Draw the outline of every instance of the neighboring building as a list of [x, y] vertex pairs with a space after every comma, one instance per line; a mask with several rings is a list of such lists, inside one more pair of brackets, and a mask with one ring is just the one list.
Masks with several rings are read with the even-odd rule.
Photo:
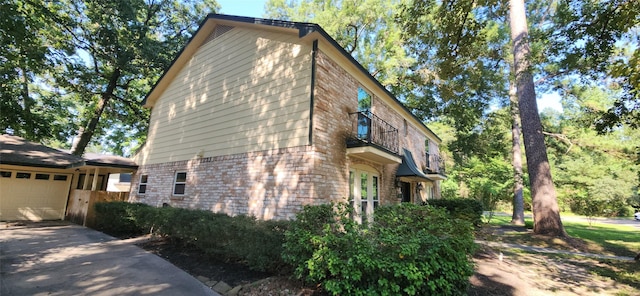
[[144, 105], [152, 110], [147, 142], [134, 158], [140, 167], [133, 179], [130, 200], [159, 206], [165, 204], [178, 207], [205, 209], [218, 212], [253, 215], [260, 219], [290, 219], [305, 205], [349, 200], [356, 205], [357, 218], [370, 217], [377, 205], [404, 201], [419, 203], [427, 199], [439, 197], [439, 181], [445, 178], [438, 151], [439, 138], [412, 114], [319, 26], [312, 24], [211, 14], [207, 17], [195, 34], [147, 96]]
[[0, 220], [30, 220], [34, 221], [47, 220], [59, 220], [64, 219], [69, 207], [75, 200], [69, 200], [69, 196], [76, 196], [82, 192], [96, 192], [105, 190], [109, 173], [133, 173], [138, 166], [132, 161], [123, 157], [94, 154], [90, 157], [79, 157], [63, 151], [32, 142], [16, 136], [1, 134], [0, 139]]
[[119, 173], [117, 174], [110, 174], [107, 182], [106, 191], [111, 192], [129, 192], [131, 189], [131, 181], [132, 173]]

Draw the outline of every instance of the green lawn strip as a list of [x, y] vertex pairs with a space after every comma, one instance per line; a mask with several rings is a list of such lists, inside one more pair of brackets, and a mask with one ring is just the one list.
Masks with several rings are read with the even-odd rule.
[[594, 223], [590, 226], [585, 222], [580, 222], [568, 221], [563, 223], [568, 234], [573, 237], [582, 239], [589, 242], [592, 242], [602, 247], [603, 251], [619, 256], [635, 257], [640, 251], [640, 231], [636, 228], [631, 226]]
[[[563, 223], [567, 232], [572, 239], [566, 240], [532, 235], [530, 231], [507, 231], [503, 234], [498, 236], [492, 236], [491, 239], [506, 243], [521, 244], [539, 247], [554, 248], [565, 250], [570, 250], [577, 249], [582, 252], [631, 257], [635, 257], [640, 251], [640, 231], [632, 226], [604, 224], [596, 221], [590, 226], [588, 222], [564, 221]], [[486, 227], [493, 227], [510, 226], [511, 217], [501, 216], [494, 216]], [[525, 221], [528, 229], [532, 228], [532, 220], [528, 217]]]
[[618, 283], [628, 285], [640, 291], [640, 264], [634, 261], [625, 261], [602, 259], [594, 259], [596, 262], [584, 260], [585, 261], [577, 260], [572, 261], [572, 264], [586, 268], [591, 273], [602, 277], [606, 277], [611, 279]]

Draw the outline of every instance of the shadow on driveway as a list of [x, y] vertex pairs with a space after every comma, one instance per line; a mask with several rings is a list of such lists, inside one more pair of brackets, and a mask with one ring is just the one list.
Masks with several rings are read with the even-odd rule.
[[161, 258], [125, 242], [88, 228], [61, 221], [37, 223], [10, 223], [0, 222], [0, 296], [16, 295], [219, 295], [194, 278]]

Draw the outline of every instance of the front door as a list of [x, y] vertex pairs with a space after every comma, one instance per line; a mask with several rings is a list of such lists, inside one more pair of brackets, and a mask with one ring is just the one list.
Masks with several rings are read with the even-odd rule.
[[407, 182], [401, 182], [402, 201], [403, 202], [411, 203], [411, 183]]

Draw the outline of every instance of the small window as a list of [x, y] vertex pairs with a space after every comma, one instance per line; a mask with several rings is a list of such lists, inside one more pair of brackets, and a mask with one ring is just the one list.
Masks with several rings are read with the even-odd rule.
[[138, 187], [138, 193], [141, 194], [145, 194], [146, 192], [147, 187], [148, 175], [141, 175], [140, 177], [140, 181]]
[[11, 178], [12, 174], [12, 172], [8, 171], [0, 171], [0, 177], [5, 178]]
[[122, 183], [126, 183], [131, 182], [132, 173], [120, 173], [119, 176], [119, 182]]
[[30, 179], [31, 175], [31, 173], [27, 173], [19, 172], [16, 174], [16, 178], [21, 179]]
[[408, 136], [408, 123], [406, 119], [403, 122], [404, 131], [404, 135], [407, 136]]
[[66, 181], [68, 177], [67, 175], [54, 175], [53, 180], [56, 181]]
[[36, 173], [35, 178], [37, 180], [49, 180], [50, 175], [48, 174], [46, 174]]
[[181, 196], [185, 194], [186, 183], [186, 179], [187, 173], [185, 172], [177, 172], [175, 176], [174, 186], [173, 195]]

